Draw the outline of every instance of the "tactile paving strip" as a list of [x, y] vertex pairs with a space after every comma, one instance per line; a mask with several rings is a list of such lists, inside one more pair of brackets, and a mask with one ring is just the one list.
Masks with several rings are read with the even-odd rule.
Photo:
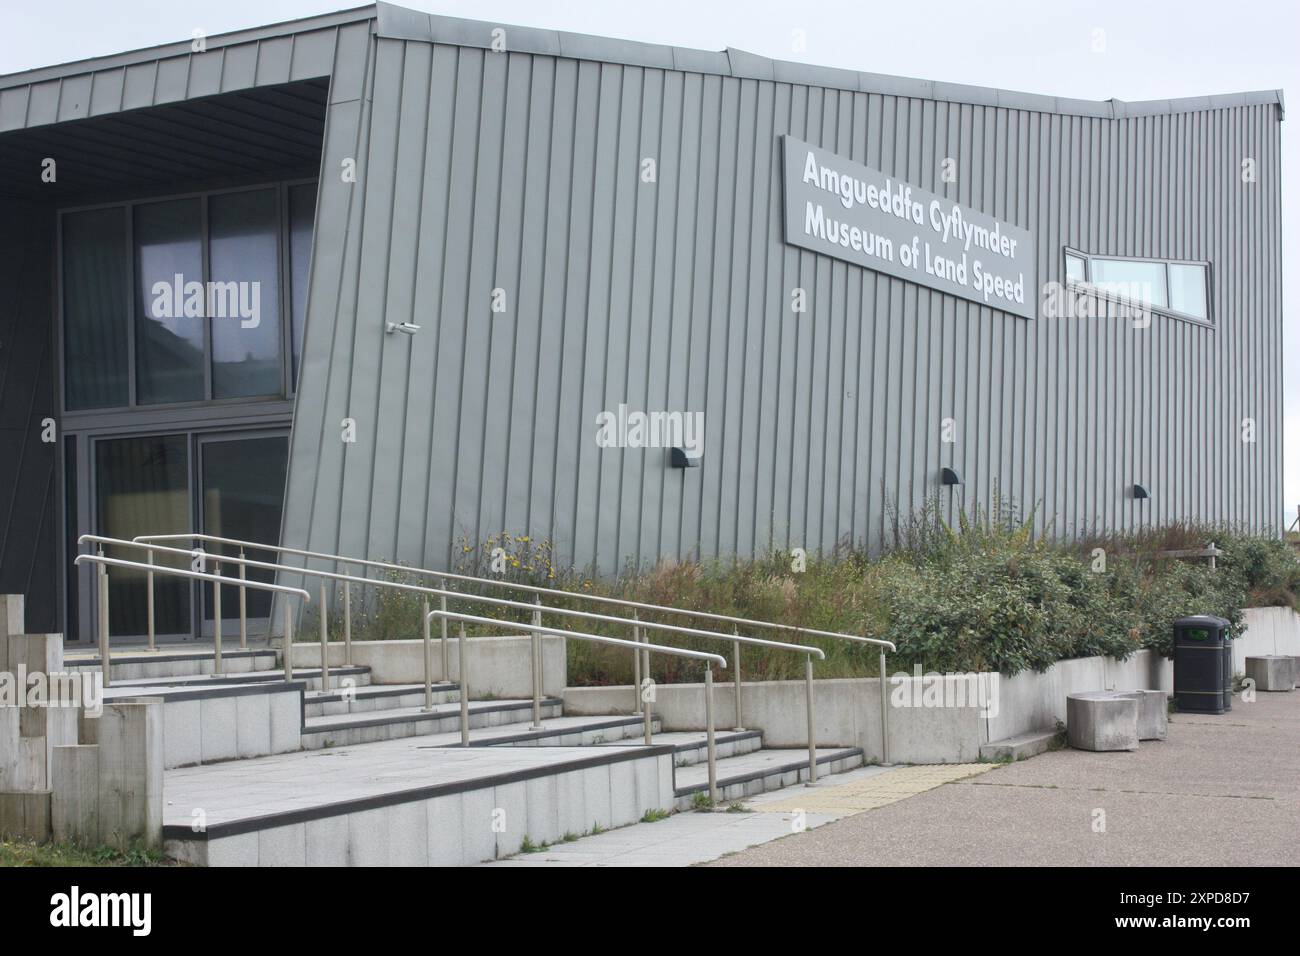
[[989, 763], [926, 765], [902, 767], [845, 784], [807, 788], [798, 797], [775, 802], [749, 804], [751, 809], [761, 812], [787, 812], [798, 811], [847, 815], [880, 807], [960, 779], [984, 773], [997, 765]]

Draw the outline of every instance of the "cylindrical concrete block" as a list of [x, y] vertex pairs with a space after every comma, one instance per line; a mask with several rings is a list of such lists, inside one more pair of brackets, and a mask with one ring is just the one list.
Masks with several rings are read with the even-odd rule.
[[99, 747], [95, 745], [66, 745], [53, 748], [51, 766], [52, 791], [51, 822], [53, 834], [56, 840], [92, 844], [99, 839], [98, 789], [99, 785]]
[[1070, 747], [1092, 751], [1113, 751], [1136, 750], [1139, 744], [1138, 729], [1139, 702], [1136, 698], [1116, 696], [1112, 691], [1067, 695], [1067, 734]]
[[1117, 692], [1117, 696], [1130, 697], [1138, 701], [1138, 721], [1137, 728], [1139, 740], [1145, 741], [1166, 739], [1168, 730], [1168, 701], [1166, 693], [1161, 690], [1139, 690], [1131, 691]]

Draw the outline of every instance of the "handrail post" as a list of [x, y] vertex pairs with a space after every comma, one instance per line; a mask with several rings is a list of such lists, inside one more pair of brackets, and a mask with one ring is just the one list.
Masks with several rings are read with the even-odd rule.
[[[222, 645], [222, 584], [218, 581], [213, 581], [213, 588], [214, 599], [213, 603], [214, 623], [213, 627], [214, 641], [214, 676], [220, 676], [223, 672]], [[220, 577], [221, 573], [221, 562], [214, 562], [214, 574]]]
[[[742, 686], [741, 663], [741, 642], [737, 639], [733, 644], [733, 665], [735, 696], [735, 732], [744, 730], [742, 714]], [[733, 634], [739, 638], [739, 627], [733, 627]]]
[[[642, 675], [641, 662], [642, 664], [641, 651], [638, 647], [632, 651], [633, 661], [633, 675], [634, 697], [633, 715], [641, 713], [643, 708], [641, 688]], [[633, 641], [639, 644], [641, 631], [639, 624], [633, 624]], [[633, 609], [632, 621], [639, 621], [639, 613]]]
[[815, 716], [813, 671], [813, 659], [811, 654], [806, 654], [805, 659], [805, 671], [809, 772], [809, 779], [807, 785], [812, 786], [816, 784], [817, 778], [816, 747]]
[[320, 600], [319, 617], [319, 638], [321, 649], [321, 691], [326, 693], [329, 689], [328, 631], [326, 583], [322, 582], [319, 589]]
[[[641, 704], [643, 714], [644, 740], [645, 745], [651, 745], [653, 732], [652, 725], [652, 716], [653, 708], [652, 704], [654, 693], [654, 682], [648, 671], [643, 679], [645, 686], [638, 686], [637, 691]], [[638, 650], [637, 654], [643, 653]], [[648, 689], [649, 694], [645, 693]]]
[[708, 789], [710, 802], [716, 806], [719, 799], [717, 786], [716, 749], [713, 704], [713, 686], [712, 665], [706, 661], [705, 668], [705, 695], [708, 778]]
[[459, 683], [461, 743], [463, 747], [470, 747], [469, 704], [469, 687], [465, 629], [463, 621], [459, 628], [459, 639], [458, 643], [459, 659]]
[[[442, 678], [443, 682], [451, 682], [450, 671], [449, 640], [448, 635], [448, 620], [445, 615], [447, 610], [447, 599], [444, 593], [440, 599], [440, 609], [443, 613], [440, 629], [441, 639]], [[447, 579], [443, 577], [440, 581], [440, 590], [445, 592], [447, 588]]]
[[[542, 729], [541, 712], [541, 704], [542, 682], [541, 635], [538, 630], [533, 630], [531, 638], [532, 669], [533, 713], [532, 730]], [[535, 599], [536, 610], [532, 611], [532, 622], [535, 628], [540, 628], [542, 623], [542, 608], [541, 599], [538, 595]]]
[[[98, 568], [98, 586], [99, 638], [101, 661], [102, 682], [104, 687], [109, 687], [111, 682], [110, 663], [109, 616], [109, 591], [108, 570], [106, 565], [100, 564]], [[100, 558], [104, 557], [104, 551], [101, 546], [98, 551]]]
[[885, 651], [882, 646], [879, 652], [881, 725], [881, 763], [887, 766], [890, 762], [889, 757], [888, 729], [889, 721], [888, 691], [886, 669], [886, 658]]
[[241, 583], [239, 587], [239, 633], [241, 650], [246, 650], [248, 646], [247, 639], [247, 589], [245, 585], [247, 577], [247, 570], [244, 561], [246, 557], [245, 549], [241, 547], [240, 552], [239, 577]]
[[[351, 631], [351, 603], [350, 599], [351, 587], [351, 582], [344, 582], [343, 605], [344, 641], [345, 666], [351, 667], [353, 663]], [[426, 601], [426, 612], [427, 610], [427, 599]]]
[[284, 679], [292, 682], [294, 675], [292, 655], [293, 655], [293, 614], [287, 596], [282, 602], [283, 624], [283, 637], [282, 642]]
[[[155, 606], [154, 573], [150, 570], [147, 574], [147, 632], [148, 648], [151, 652], [156, 650], [155, 629]], [[148, 564], [154, 564], [153, 550], [149, 548], [146, 552]], [[103, 555], [102, 547], [99, 554]]]
[[422, 615], [423, 669], [425, 689], [424, 708], [426, 712], [433, 710], [432, 673], [432, 652], [429, 615], [428, 599], [427, 595], [422, 597]]

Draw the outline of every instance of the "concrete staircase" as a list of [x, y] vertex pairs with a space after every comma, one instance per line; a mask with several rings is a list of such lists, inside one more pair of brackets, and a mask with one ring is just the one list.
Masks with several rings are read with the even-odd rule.
[[[533, 726], [531, 699], [472, 699], [469, 705], [470, 749], [461, 747], [459, 686], [453, 682], [434, 684], [433, 707], [426, 711], [423, 683], [379, 684], [368, 666], [331, 667], [328, 687], [322, 687], [319, 668], [295, 667], [293, 681], [286, 681], [272, 651], [226, 652], [224, 674], [215, 676], [211, 652], [115, 653], [110, 699], [161, 698], [165, 706], [166, 794], [169, 807], [187, 799], [170, 791], [215, 794], [193, 798], [198, 806], [216, 806], [244, 780], [275, 781], [284, 797], [268, 790], [253, 804], [231, 798], [228, 816], [201, 834], [165, 818], [164, 835], [170, 853], [194, 862], [218, 865], [239, 861], [263, 864], [280, 860], [277, 839], [288, 828], [337, 864], [340, 845], [346, 844], [345, 862], [374, 861], [350, 829], [330, 831], [325, 822], [345, 816], [352, 829], [382, 810], [388, 832], [418, 802], [431, 813], [454, 796], [463, 814], [481, 797], [496, 807], [508, 805], [507, 794], [526, 793], [529, 840], [548, 840], [546, 817], [572, 811], [560, 794], [565, 781], [584, 780], [583, 816], [577, 833], [634, 822], [650, 810], [689, 810], [707, 802], [707, 744], [704, 732], [664, 731], [656, 716], [652, 745], [646, 747], [641, 715], [565, 715], [560, 697], [542, 698], [540, 727]], [[719, 795], [724, 804], [808, 780], [807, 751], [764, 747], [762, 730], [719, 730], [715, 736]], [[864, 754], [856, 748], [830, 748], [818, 752], [818, 778], [862, 766]], [[464, 842], [445, 862], [473, 862], [518, 851], [518, 846], [498, 834], [490, 850]], [[358, 768], [328, 783], [309, 755], [319, 752], [348, 757], [329, 769]], [[432, 845], [450, 832], [442, 826], [423, 833], [430, 863], [435, 859]], [[68, 668], [99, 667], [96, 657], [69, 657]], [[407, 849], [394, 842], [388, 863]], [[537, 757], [508, 756], [528, 748]], [[608, 787], [608, 812], [600, 789]], [[314, 862], [309, 848], [300, 862]], [[288, 860], [300, 861], [292, 846]]]

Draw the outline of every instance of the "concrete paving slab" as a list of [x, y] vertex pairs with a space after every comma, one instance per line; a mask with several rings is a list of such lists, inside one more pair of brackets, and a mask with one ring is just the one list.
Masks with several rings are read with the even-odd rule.
[[1171, 714], [1167, 741], [1143, 742], [1136, 752], [1104, 753], [1060, 750], [939, 786], [915, 796], [852, 815], [811, 832], [793, 835], [716, 861], [715, 865], [815, 866], [1069, 865], [1222, 866], [1295, 865], [1295, 835], [1300, 832], [1300, 694], [1258, 695], [1255, 702], [1234, 701], [1233, 711], [1223, 715]]

